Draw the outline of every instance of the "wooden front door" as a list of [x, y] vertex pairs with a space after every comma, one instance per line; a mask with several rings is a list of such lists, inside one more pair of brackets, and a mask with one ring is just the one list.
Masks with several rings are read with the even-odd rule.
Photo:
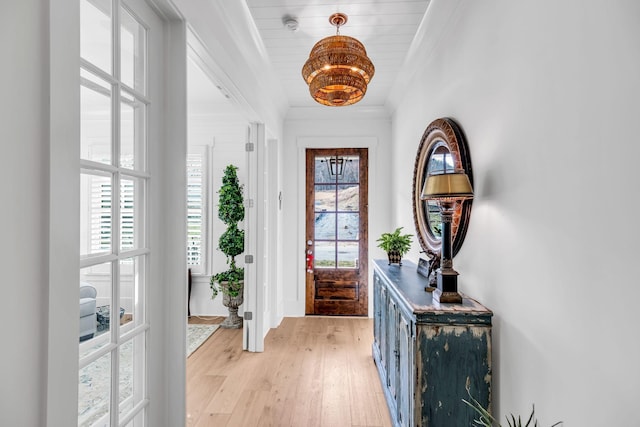
[[306, 273], [306, 314], [367, 316], [368, 312], [368, 250], [367, 229], [368, 187], [367, 183], [368, 157], [368, 149], [308, 149], [306, 153], [306, 242], [305, 246], [307, 254]]

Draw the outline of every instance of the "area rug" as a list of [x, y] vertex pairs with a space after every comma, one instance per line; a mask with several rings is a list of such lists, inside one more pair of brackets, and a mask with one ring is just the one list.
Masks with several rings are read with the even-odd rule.
[[187, 358], [206, 341], [215, 331], [219, 326], [218, 324], [188, 324], [187, 339]]

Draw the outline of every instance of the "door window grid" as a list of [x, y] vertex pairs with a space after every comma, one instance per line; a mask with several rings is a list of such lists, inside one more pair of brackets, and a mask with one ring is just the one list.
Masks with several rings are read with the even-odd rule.
[[[92, 338], [80, 344], [79, 401], [78, 425], [143, 426], [145, 421], [146, 395], [146, 350], [147, 329], [145, 309], [146, 260], [150, 250], [146, 247], [145, 228], [146, 187], [150, 178], [146, 170], [146, 112], [149, 102], [146, 98], [146, 28], [116, 0], [81, 0], [81, 134], [81, 173], [82, 235], [81, 281], [96, 288], [96, 329]], [[119, 48], [121, 40], [128, 44], [124, 50]], [[129, 79], [124, 82], [119, 80], [122, 76]], [[109, 40], [103, 40], [108, 32]], [[100, 29], [94, 28], [99, 21]]]
[[314, 268], [321, 269], [357, 269], [359, 254], [359, 172], [359, 156], [318, 156], [315, 160], [314, 185], [314, 208], [315, 234], [314, 238], [315, 246]]

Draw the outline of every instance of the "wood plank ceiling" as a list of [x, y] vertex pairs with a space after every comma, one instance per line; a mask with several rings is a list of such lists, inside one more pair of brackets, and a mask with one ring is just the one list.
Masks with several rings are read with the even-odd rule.
[[[301, 70], [314, 44], [322, 38], [335, 34], [335, 28], [328, 21], [329, 16], [336, 12], [347, 13], [348, 23], [340, 29], [341, 34], [354, 37], [364, 44], [368, 55], [375, 67], [375, 74], [363, 99], [358, 105], [365, 106], [384, 106], [400, 69], [429, 4], [430, 0], [358, 0], [350, 2], [345, 1], [313, 0], [246, 0], [249, 8], [275, 70], [281, 79], [290, 107], [311, 107], [319, 105], [310, 96], [308, 88], [301, 75]], [[285, 26], [283, 21], [284, 17], [292, 17], [298, 22], [298, 28], [295, 32]]]

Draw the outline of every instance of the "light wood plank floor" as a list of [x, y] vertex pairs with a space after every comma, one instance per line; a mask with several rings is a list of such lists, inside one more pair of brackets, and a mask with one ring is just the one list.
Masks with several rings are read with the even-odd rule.
[[242, 330], [219, 329], [197, 350], [187, 360], [187, 425], [197, 427], [207, 426], [226, 427], [237, 426], [356, 427], [391, 426], [390, 418], [375, 365], [371, 356], [372, 332], [372, 320], [364, 318], [317, 317], [284, 318], [279, 327], [270, 331], [265, 338], [265, 353], [251, 353], [242, 351]]

